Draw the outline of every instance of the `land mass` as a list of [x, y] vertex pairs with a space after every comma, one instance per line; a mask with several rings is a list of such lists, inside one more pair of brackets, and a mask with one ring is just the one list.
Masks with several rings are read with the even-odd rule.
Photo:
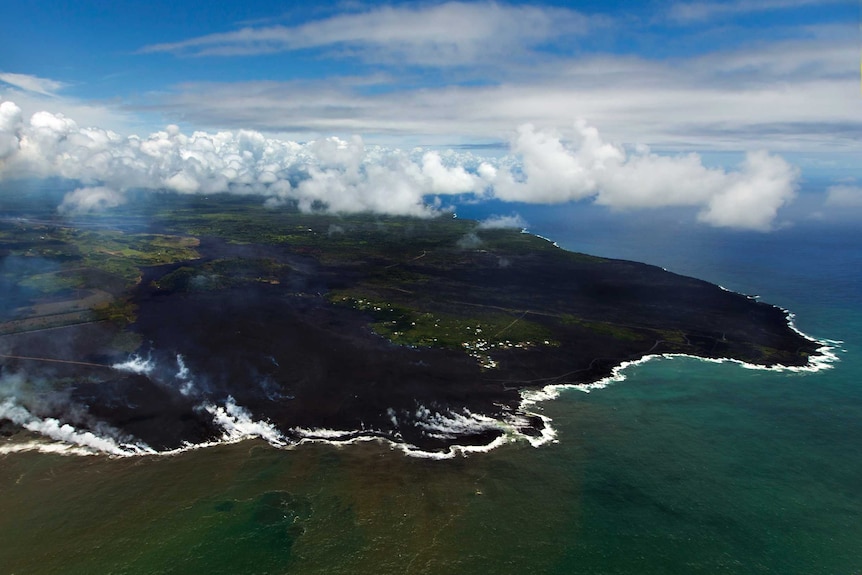
[[[644, 264], [568, 252], [541, 238], [513, 229], [500, 229], [446, 215], [433, 219], [357, 215], [305, 214], [288, 207], [264, 208], [257, 197], [161, 195], [134, 201], [119, 214], [61, 217], [30, 202], [0, 208], [0, 374], [18, 381], [14, 397], [5, 385], [0, 401], [25, 409], [35, 422], [51, 418], [74, 429], [108, 436], [118, 444], [145, 444], [157, 452], [251, 433], [284, 445], [307, 438], [380, 437], [425, 453], [447, 453], [453, 446], [486, 445], [507, 434], [541, 438], [548, 423], [523, 408], [523, 393], [550, 385], [592, 383], [609, 376], [616, 365], [652, 354], [685, 354], [707, 358], [728, 358], [764, 366], [807, 366], [820, 346], [789, 327], [787, 312], [715, 285]], [[24, 416], [6, 417], [5, 433], [17, 433]]]

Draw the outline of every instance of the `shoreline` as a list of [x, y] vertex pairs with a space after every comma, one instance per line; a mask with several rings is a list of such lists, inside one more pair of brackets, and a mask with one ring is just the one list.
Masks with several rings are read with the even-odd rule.
[[[534, 448], [558, 440], [550, 418], [540, 413], [539, 403], [557, 398], [565, 388], [587, 392], [626, 380], [625, 369], [658, 358], [688, 357], [712, 363], [735, 362], [745, 369], [795, 372], [815, 372], [830, 368], [839, 358], [834, 351], [841, 342], [814, 338], [800, 331], [794, 324], [795, 315], [783, 307], [765, 304], [782, 313], [787, 327], [806, 341], [818, 346], [804, 365], [758, 364], [729, 357], [709, 357], [679, 352], [651, 353], [610, 366], [603, 366], [594, 381], [575, 383], [555, 383], [536, 388], [520, 389], [509, 407], [491, 416], [462, 409], [437, 409], [434, 414], [418, 404], [426, 412], [421, 419], [417, 415], [414, 425], [433, 438], [453, 441], [436, 449], [424, 449], [404, 439], [392, 413], [393, 428], [386, 430], [361, 427], [347, 430], [293, 427], [282, 432], [265, 416], [255, 420], [247, 408], [237, 404], [232, 395], [223, 396], [216, 401], [206, 396], [196, 396], [195, 411], [209, 415], [211, 429], [221, 436], [199, 441], [184, 441], [180, 447], [153, 449], [142, 440], [123, 441], [124, 431], [108, 427], [109, 434], [97, 434], [85, 428], [79, 429], [49, 417], [39, 418], [10, 397], [0, 407], [14, 415], [0, 414], [25, 430], [45, 437], [18, 442], [7, 440], [0, 448], [0, 455], [26, 451], [73, 455], [106, 455], [110, 457], [124, 457], [176, 455], [188, 451], [258, 438], [277, 449], [287, 449], [307, 443], [322, 443], [341, 446], [363, 441], [381, 441], [411, 457], [443, 459], [490, 451], [507, 443], [525, 440]], [[133, 354], [125, 361], [106, 366], [116, 370], [146, 376], [153, 368], [152, 359]], [[191, 387], [192, 382], [178, 352], [178, 377]], [[541, 239], [564, 252], [568, 251], [549, 239], [523, 229], [519, 232]], [[728, 292], [756, 302], [758, 297], [734, 292], [718, 284], [710, 284]], [[166, 267], [178, 267], [181, 263], [149, 268], [146, 273], [152, 274]], [[494, 438], [483, 444], [468, 444], [468, 440], [487, 440], [490, 434]], [[531, 425], [529, 418], [542, 422], [541, 427]], [[545, 381], [563, 381], [563, 375]], [[180, 389], [181, 395], [188, 396], [187, 392]]]
[[[439, 460], [453, 459], [459, 456], [466, 457], [474, 453], [486, 453], [509, 443], [525, 441], [535, 448], [557, 441], [557, 433], [552, 425], [553, 419], [541, 413], [538, 404], [559, 398], [562, 391], [573, 390], [589, 393], [626, 380], [625, 370], [658, 359], [688, 358], [714, 364], [735, 363], [744, 369], [765, 371], [799, 373], [814, 373], [831, 368], [841, 359], [836, 352], [842, 341], [814, 338], [798, 330], [792, 323], [794, 315], [780, 307], [787, 314], [789, 327], [813, 343], [822, 344], [806, 366], [759, 365], [732, 358], [711, 358], [679, 353], [648, 354], [636, 360], [624, 361], [612, 368], [611, 374], [591, 383], [572, 383], [550, 384], [540, 388], [520, 391], [521, 401], [516, 412], [501, 420], [482, 415], [469, 414], [479, 419], [486, 429], [496, 429], [502, 433], [485, 445], [452, 444], [444, 451], [426, 451], [412, 444], [387, 436], [384, 431], [363, 429], [351, 430], [313, 429], [292, 428], [293, 432], [300, 436], [298, 440], [288, 438], [267, 421], [253, 420], [248, 412], [229, 397], [224, 407], [211, 404], [203, 405], [223, 431], [222, 438], [198, 443], [189, 443], [178, 448], [160, 451], [141, 444], [116, 443], [114, 438], [100, 438], [88, 431], [78, 431], [66, 424], [75, 433], [94, 435], [97, 440], [115, 442], [110, 449], [52, 438], [26, 426], [27, 430], [42, 436], [17, 443], [12, 436], [0, 448], [0, 456], [29, 452], [70, 456], [105, 456], [112, 458], [173, 456], [192, 451], [252, 440], [262, 441], [274, 449], [290, 450], [305, 444], [323, 444], [341, 447], [361, 442], [379, 442], [410, 457]], [[516, 419], [537, 416], [544, 424], [538, 437], [519, 432]]]

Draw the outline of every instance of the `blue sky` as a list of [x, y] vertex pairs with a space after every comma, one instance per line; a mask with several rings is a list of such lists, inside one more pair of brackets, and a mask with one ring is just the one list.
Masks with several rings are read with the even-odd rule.
[[[482, 192], [517, 201], [589, 201], [629, 209], [675, 202], [716, 211], [716, 196], [682, 200], [683, 191], [651, 200], [603, 190], [648, 177], [661, 166], [643, 157], [697, 154], [701, 170], [674, 164], [671, 168], [713, 181], [716, 190], [736, 183], [732, 177], [719, 184], [710, 169], [723, 169], [728, 176], [746, 171], [740, 163], [755, 158], [757, 173], [796, 189], [804, 178], [818, 178], [844, 190], [834, 194], [833, 205], [862, 205], [854, 177], [859, 176], [860, 106], [859, 3], [851, 1], [810, 0], [708, 1], [696, 2], [395, 2], [391, 3], [179, 2], [6, 2], [0, 28], [0, 99], [16, 103], [19, 125], [41, 109], [74, 121], [76, 128], [92, 127], [140, 137], [176, 124], [183, 133], [252, 130], [268, 138], [304, 144], [329, 138], [361, 137], [366, 164], [369, 145], [409, 151], [415, 148], [455, 151], [441, 155], [443, 166], [475, 173], [483, 155], [517, 157], [528, 169], [503, 167], [516, 179], [542, 180], [536, 170], [546, 170], [542, 189], [507, 187], [498, 173], [482, 176]], [[769, 210], [790, 203], [792, 192], [774, 194], [763, 215], [748, 224], [766, 229], [776, 224]], [[764, 150], [787, 164], [767, 177]], [[196, 175], [179, 167], [161, 180], [186, 181]], [[586, 128], [600, 133], [595, 149], [585, 151]], [[737, 221], [701, 211], [699, 217], [715, 225]], [[5, 168], [25, 174], [24, 160]], [[629, 169], [608, 178], [610, 165]], [[611, 145], [621, 152], [593, 154]], [[95, 185], [112, 180], [94, 174]], [[489, 164], [500, 170], [499, 158]]]

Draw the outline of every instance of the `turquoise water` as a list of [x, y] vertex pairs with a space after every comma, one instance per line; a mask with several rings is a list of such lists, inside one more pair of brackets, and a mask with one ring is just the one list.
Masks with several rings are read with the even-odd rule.
[[252, 441], [161, 458], [65, 457], [31, 453], [0, 456], [0, 573], [488, 573], [631, 574], [672, 573], [857, 574], [862, 572], [862, 359], [862, 231], [811, 225], [764, 234], [742, 234], [689, 227], [653, 226], [652, 234], [639, 222], [610, 226], [557, 209], [523, 214], [536, 231], [571, 249], [651, 262], [675, 271], [707, 279], [793, 310], [798, 328], [816, 337], [842, 340], [834, 368], [820, 373], [775, 373], [689, 359], [657, 360], [627, 369], [626, 380], [587, 394], [573, 389], [542, 406], [558, 431], [558, 442], [536, 449], [520, 442], [487, 453], [445, 461], [416, 460], [375, 442], [343, 447], [310, 445], [283, 452]]
[[[834, 369], [819, 373], [794, 374], [744, 370], [729, 364], [717, 365], [686, 359], [656, 361], [627, 370], [628, 380], [583, 398], [567, 396], [554, 409], [566, 409], [565, 404], [585, 404], [598, 420], [586, 427], [582, 418], [558, 417], [563, 451], [569, 436], [579, 437], [595, 456], [579, 466], [588, 474], [584, 531], [596, 535], [570, 549], [568, 568], [571, 572], [600, 573], [724, 572], [729, 573], [858, 573], [862, 567], [862, 366], [859, 351], [862, 347], [862, 234], [855, 230], [812, 226], [765, 235], [692, 232], [641, 242], [638, 247], [660, 255], [661, 264], [674, 271], [705, 278], [795, 311], [797, 327], [817, 337], [843, 340]], [[619, 252], [632, 249], [622, 233]]]

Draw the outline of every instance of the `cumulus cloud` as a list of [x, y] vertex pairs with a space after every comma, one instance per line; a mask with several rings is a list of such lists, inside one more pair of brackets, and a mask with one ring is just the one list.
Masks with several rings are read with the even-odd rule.
[[505, 200], [554, 204], [590, 198], [599, 204], [622, 209], [686, 206], [700, 207], [699, 220], [714, 226], [766, 230], [770, 229], [779, 209], [794, 198], [799, 176], [798, 170], [779, 157], [763, 151], [749, 153], [738, 171], [705, 167], [697, 154], [661, 156], [642, 148], [630, 154], [621, 146], [605, 142], [595, 128], [579, 122], [575, 126], [572, 142], [567, 143], [558, 135], [540, 131], [530, 125], [521, 126], [511, 147], [522, 159], [520, 170], [484, 168], [486, 176], [494, 186], [495, 196]]
[[706, 206], [698, 216], [700, 220], [715, 226], [745, 228], [765, 231], [770, 229], [779, 208], [792, 200], [796, 193], [799, 170], [779, 157], [771, 155], [764, 151], [747, 154], [741, 171], [725, 175], [726, 183], [708, 201]]
[[0, 108], [1, 178], [42, 177], [59, 176], [86, 184], [67, 195], [59, 210], [69, 213], [84, 213], [121, 205], [126, 191], [135, 188], [172, 191], [187, 194], [229, 193], [266, 195], [271, 206], [293, 200], [306, 210], [324, 207], [337, 212], [371, 212], [428, 215], [435, 211], [424, 202], [427, 195], [468, 193], [484, 185], [476, 175], [468, 173], [463, 166], [447, 164], [438, 152], [429, 151], [416, 158], [404, 152], [366, 146], [358, 136], [348, 140], [328, 138], [303, 144], [266, 137], [260, 133], [247, 130], [184, 134], [174, 125], [145, 137], [122, 137], [112, 131], [81, 127], [64, 115], [41, 111], [24, 122], [18, 107], [7, 101]]
[[[705, 167], [697, 154], [662, 156], [642, 147], [633, 151], [605, 140], [596, 128], [579, 121], [566, 139], [561, 133], [523, 124], [514, 134], [508, 157], [479, 159], [469, 154], [417, 150], [407, 151], [366, 145], [358, 135], [347, 140], [333, 137], [302, 143], [266, 137], [261, 133], [245, 130], [185, 134], [175, 125], [145, 137], [123, 137], [105, 129], [83, 128], [61, 114], [38, 112], [25, 121], [16, 105], [6, 102], [0, 108], [0, 178], [57, 176], [81, 182], [81, 186], [67, 194], [59, 208], [62, 213], [81, 214], [120, 206], [129, 189], [167, 190], [185, 194], [235, 193], [260, 195], [271, 208], [293, 202], [306, 211], [321, 209], [344, 213], [369, 212], [425, 216], [437, 213], [437, 197], [449, 194], [471, 194], [479, 198], [547, 204], [587, 200], [619, 210], [687, 206], [699, 209], [698, 220], [711, 225], [762, 230], [770, 229], [780, 208], [793, 199], [799, 172], [779, 157], [762, 151], [749, 153], [736, 171]], [[517, 215], [486, 220], [484, 227], [525, 226]]]
[[12, 102], [7, 101], [0, 103], [0, 168], [2, 168], [2, 163], [5, 158], [10, 156], [18, 150], [19, 142], [18, 133], [23, 124], [22, 120], [21, 109]]

